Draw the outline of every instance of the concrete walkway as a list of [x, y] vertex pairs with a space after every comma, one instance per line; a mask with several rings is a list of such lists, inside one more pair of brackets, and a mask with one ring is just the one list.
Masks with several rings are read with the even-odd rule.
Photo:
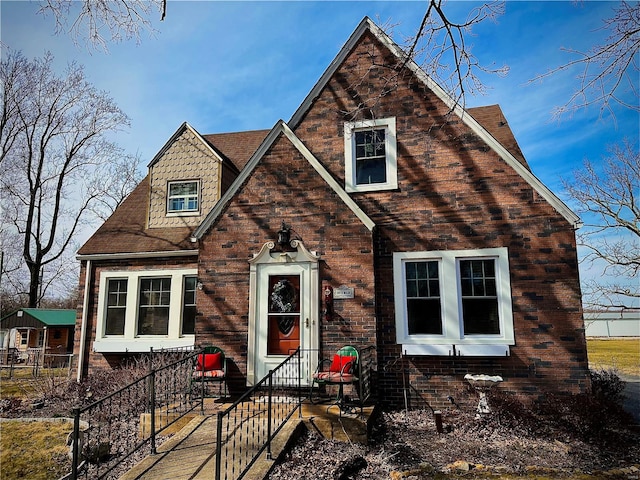
[[[148, 456], [119, 479], [123, 480], [211, 480], [215, 478], [217, 419], [216, 411], [227, 407], [226, 403], [205, 406], [205, 415], [195, 417], [175, 435], [157, 448], [157, 454]], [[264, 480], [280, 457], [305, 428], [313, 428], [328, 438], [361, 442], [366, 442], [368, 423], [373, 413], [373, 407], [365, 408], [363, 416], [353, 414], [341, 415], [335, 406], [327, 410], [327, 405], [315, 405], [303, 404], [302, 419], [295, 413], [272, 440], [272, 458], [268, 459], [264, 452], [248, 471], [244, 478], [251, 480]], [[236, 474], [240, 469], [235, 467]], [[223, 470], [221, 478], [225, 478]]]

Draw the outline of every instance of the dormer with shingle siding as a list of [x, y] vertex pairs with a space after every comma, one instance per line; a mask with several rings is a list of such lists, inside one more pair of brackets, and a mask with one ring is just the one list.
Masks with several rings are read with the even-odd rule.
[[188, 124], [184, 123], [156, 156], [149, 165], [150, 186], [148, 222], [148, 228], [159, 228], [189, 226], [197, 226], [220, 198], [223, 158], [203, 137]]

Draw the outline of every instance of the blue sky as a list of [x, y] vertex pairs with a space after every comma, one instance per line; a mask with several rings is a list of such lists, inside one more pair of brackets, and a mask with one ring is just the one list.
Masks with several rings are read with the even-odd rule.
[[[38, 2], [1, 0], [1, 40], [6, 47], [22, 51], [27, 57], [42, 56], [47, 49], [53, 53], [60, 70], [72, 59], [85, 66], [86, 77], [96, 86], [108, 92], [131, 119], [131, 128], [115, 139], [131, 153], [140, 152], [145, 165], [185, 120], [202, 134], [270, 128], [280, 119], [289, 119], [365, 14], [381, 25], [393, 23], [393, 38], [399, 41], [415, 32], [425, 10], [423, 1], [293, 1], [283, 2], [261, 1], [169, 1], [166, 21], [155, 21], [156, 35], [144, 34], [139, 46], [134, 42], [110, 44], [108, 53], [77, 46], [65, 34], [55, 35], [54, 18], [37, 15]], [[509, 65], [510, 71], [506, 78], [489, 77], [484, 80], [490, 89], [487, 96], [466, 98], [468, 107], [499, 103], [534, 173], [564, 201], [562, 179], [569, 179], [586, 157], [597, 164], [607, 154], [607, 147], [627, 137], [637, 143], [640, 128], [638, 114], [624, 109], [616, 111], [616, 122], [608, 115], [601, 119], [598, 108], [581, 111], [558, 122], [551, 119], [552, 109], [567, 100], [576, 84], [577, 71], [569, 71], [532, 85], [526, 81], [573, 58], [560, 50], [562, 46], [584, 51], [605, 34], [597, 30], [616, 4], [612, 2], [507, 1], [505, 14], [494, 23], [488, 22], [474, 30], [473, 51], [484, 64]], [[461, 18], [477, 3], [452, 1], [445, 5], [447, 11]]]

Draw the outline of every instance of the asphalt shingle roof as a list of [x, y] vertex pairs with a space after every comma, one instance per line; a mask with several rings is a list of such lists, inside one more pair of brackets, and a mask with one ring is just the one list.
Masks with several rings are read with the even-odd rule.
[[[194, 250], [194, 246], [190, 241], [193, 227], [147, 228], [149, 177], [147, 176], [131, 193], [110, 217], [78, 251], [78, 255], [118, 254]], [[250, 131], [202, 135], [212, 146], [241, 171], [269, 132], [269, 130], [254, 130]], [[499, 142], [514, 155], [516, 159], [529, 168], [499, 105], [492, 105], [467, 109], [469, 113]]]

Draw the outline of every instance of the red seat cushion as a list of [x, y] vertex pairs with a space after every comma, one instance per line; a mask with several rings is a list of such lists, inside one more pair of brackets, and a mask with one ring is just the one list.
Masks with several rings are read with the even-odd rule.
[[221, 370], [223, 369], [222, 362], [222, 352], [217, 352], [215, 353], [199, 354], [197, 358], [196, 371], [203, 371]]
[[223, 370], [218, 369], [216, 370], [208, 370], [204, 371], [200, 370], [197, 370], [193, 372], [193, 377], [196, 378], [224, 378], [225, 375]]
[[332, 372], [343, 373], [345, 374], [352, 373], [354, 368], [357, 357], [353, 356], [346, 356], [334, 355], [329, 371]]

